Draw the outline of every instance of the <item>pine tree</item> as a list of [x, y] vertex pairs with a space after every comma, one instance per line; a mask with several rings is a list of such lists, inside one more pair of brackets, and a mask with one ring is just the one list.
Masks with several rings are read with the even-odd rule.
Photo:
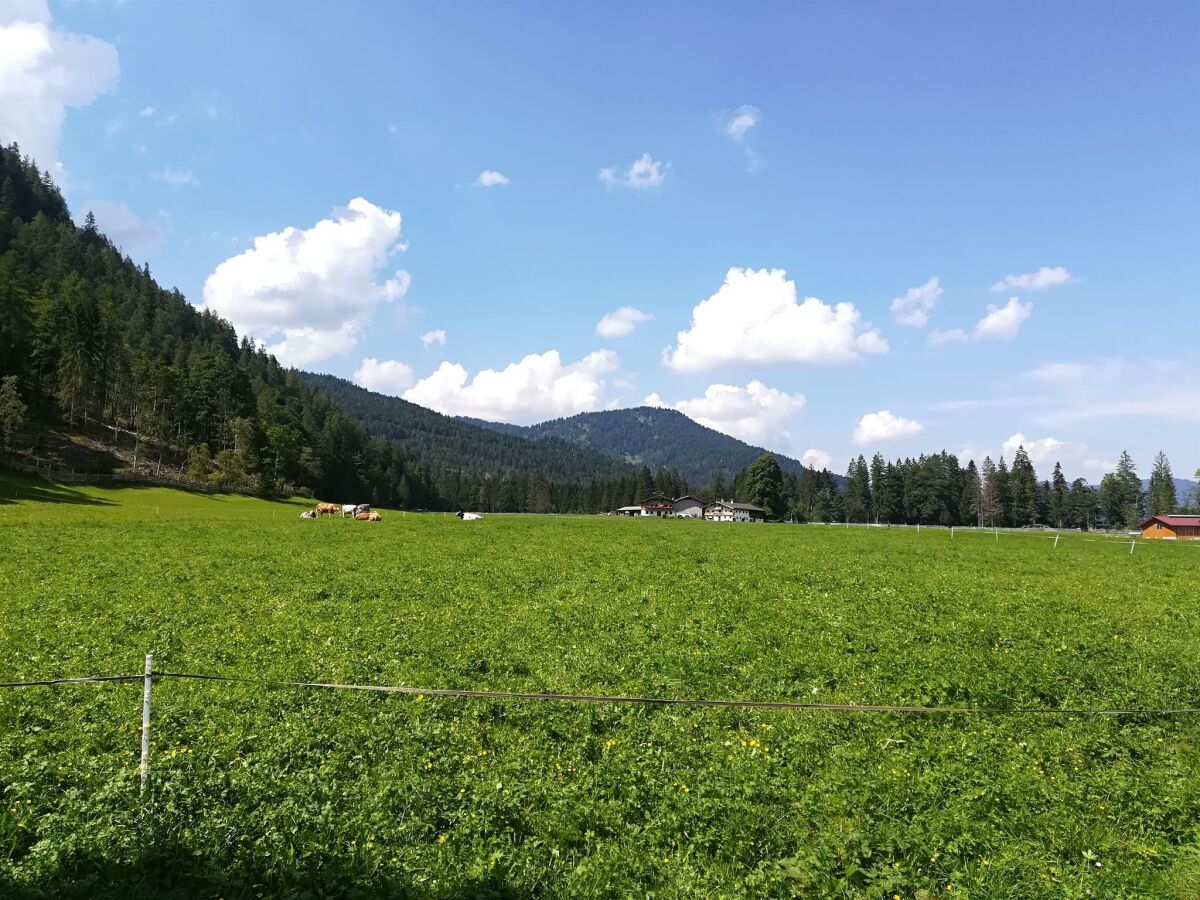
[[1053, 490], [1049, 481], [1043, 481], [1037, 486], [1036, 495], [1035, 523], [1044, 525], [1052, 520]]
[[1108, 527], [1116, 528], [1125, 527], [1128, 510], [1128, 505], [1126, 501], [1127, 492], [1121, 478], [1113, 473], [1107, 473], [1102, 477], [1098, 494], [1098, 503], [1100, 516]]
[[1020, 527], [1036, 524], [1037, 518], [1037, 499], [1038, 485], [1035, 470], [1022, 444], [1017, 449], [1009, 476], [1009, 491], [1011, 524]]
[[985, 456], [982, 467], [982, 487], [980, 505], [980, 525], [996, 526], [1001, 524], [1003, 508], [1001, 500], [1001, 488], [998, 469], [989, 456]]
[[1141, 489], [1141, 482], [1132, 459], [1127, 451], [1122, 451], [1114, 474], [1120, 486], [1121, 506], [1121, 524], [1128, 528], [1135, 526], [1140, 520], [1140, 511], [1142, 494]]
[[940, 501], [938, 493], [936, 462], [929, 457], [922, 455], [913, 463], [909, 465], [904, 484], [904, 503], [907, 519], [910, 524], [934, 524], [939, 521]]
[[869, 469], [872, 504], [871, 514], [874, 522], [878, 523], [885, 519], [885, 512], [883, 508], [883, 499], [881, 492], [886, 474], [886, 463], [881, 453], [877, 452], [873, 456]]
[[1056, 462], [1053, 470], [1051, 486], [1050, 509], [1050, 520], [1056, 528], [1062, 528], [1066, 520], [1067, 512], [1068, 485], [1059, 462]]
[[995, 478], [997, 489], [997, 498], [998, 510], [996, 518], [999, 525], [1006, 528], [1013, 524], [1012, 510], [1010, 494], [1010, 473], [1003, 454], [997, 466]]
[[1069, 526], [1083, 530], [1089, 530], [1096, 516], [1098, 499], [1097, 493], [1084, 479], [1078, 478], [1072, 483], [1067, 502], [1067, 508], [1066, 521]]
[[846, 520], [852, 522], [868, 522], [871, 516], [872, 504], [870, 478], [869, 470], [864, 458], [861, 454], [856, 460], [852, 460], [848, 467], [846, 488], [844, 498]]
[[1165, 454], [1160, 451], [1155, 458], [1146, 496], [1146, 511], [1149, 516], [1170, 514], [1174, 512], [1177, 506], [1177, 498], [1171, 466]]
[[982, 491], [982, 480], [973, 460], [968, 463], [965, 475], [960, 504], [961, 523], [970, 525], [981, 526], [983, 522]]

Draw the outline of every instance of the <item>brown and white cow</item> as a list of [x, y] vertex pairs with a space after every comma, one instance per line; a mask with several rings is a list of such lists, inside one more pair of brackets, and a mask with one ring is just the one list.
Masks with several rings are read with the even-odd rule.
[[337, 504], [329, 503], [318, 503], [315, 511], [318, 516], [327, 515], [336, 515], [340, 514], [341, 509]]

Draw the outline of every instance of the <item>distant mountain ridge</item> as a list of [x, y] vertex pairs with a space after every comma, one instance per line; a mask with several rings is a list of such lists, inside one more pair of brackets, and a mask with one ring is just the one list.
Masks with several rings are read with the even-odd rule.
[[[395, 440], [430, 470], [453, 469], [502, 475], [539, 470], [552, 480], [585, 480], [616, 475], [640, 466], [677, 471], [695, 489], [707, 483], [718, 469], [729, 480], [767, 451], [699, 424], [676, 410], [646, 407], [587, 413], [524, 426], [460, 417], [450, 417], [396, 397], [375, 393], [336, 376], [306, 372], [300, 374], [308, 385], [324, 392], [345, 412], [362, 423], [369, 432]], [[799, 477], [806, 469], [798, 460], [774, 453], [782, 469]]]
[[467, 421], [447, 416], [397, 397], [375, 393], [336, 376], [302, 371], [301, 376], [308, 385], [325, 393], [348, 415], [356, 419], [371, 433], [394, 440], [411, 453], [429, 470], [455, 470], [496, 476], [539, 471], [552, 480], [577, 481], [620, 474], [629, 468], [599, 451], [559, 440], [541, 442], [496, 428], [482, 428]]
[[[1173, 482], [1178, 499], [1181, 503], [1196, 490], [1200, 483], [1194, 480], [1182, 478], [1174, 477]], [[1149, 479], [1144, 478], [1141, 482], [1141, 486], [1143, 491], [1149, 490]]]
[[[535, 441], [556, 440], [592, 450], [633, 465], [677, 470], [692, 486], [707, 484], [715, 471], [721, 470], [728, 479], [768, 451], [699, 424], [677, 410], [643, 406], [633, 408], [584, 413], [527, 426], [519, 426], [465, 418], [461, 421], [510, 435], [530, 438]], [[799, 460], [773, 452], [783, 471], [799, 476], [807, 469]]]

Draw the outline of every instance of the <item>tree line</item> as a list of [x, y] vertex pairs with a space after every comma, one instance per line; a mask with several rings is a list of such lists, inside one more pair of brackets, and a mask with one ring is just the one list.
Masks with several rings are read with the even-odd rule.
[[[962, 466], [956, 456], [945, 452], [889, 461], [877, 452], [869, 463], [862, 454], [852, 461], [841, 483], [830, 471], [807, 471], [799, 477], [783, 472], [770, 454], [765, 454], [735, 477], [730, 488], [734, 499], [762, 506], [774, 517], [799, 522], [805, 521], [990, 527], [1125, 528], [1137, 526], [1146, 516], [1200, 510], [1200, 496], [1178, 497], [1169, 460], [1161, 451], [1155, 458], [1148, 486], [1144, 491], [1131, 456], [1123, 451], [1113, 472], [1105, 474], [1096, 488], [1080, 477], [1069, 483], [1056, 461], [1050, 479], [1040, 481], [1024, 446], [1018, 448], [1010, 466], [1002, 455], [997, 463], [988, 456], [978, 468], [973, 460]], [[719, 472], [707, 490], [714, 497], [726, 488]]]

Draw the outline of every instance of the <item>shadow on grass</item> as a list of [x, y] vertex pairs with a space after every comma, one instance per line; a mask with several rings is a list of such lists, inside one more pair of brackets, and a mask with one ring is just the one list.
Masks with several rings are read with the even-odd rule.
[[93, 482], [64, 483], [45, 478], [0, 470], [0, 506], [23, 502], [63, 503], [98, 506], [115, 506], [120, 504], [113, 500], [94, 497], [84, 492], [87, 487], [98, 487], [108, 491], [133, 492], [155, 489], [176, 491], [220, 503], [234, 496], [242, 496], [268, 503], [294, 505], [293, 500], [300, 499], [302, 504], [315, 503], [308, 498], [236, 493], [231, 491], [205, 490], [186, 484], [174, 484], [164, 479], [160, 482], [110, 481], [98, 478]]
[[0, 505], [10, 505], [21, 502], [57, 503], [98, 506], [111, 506], [116, 505], [111, 501], [90, 496], [79, 488], [38, 478], [13, 477], [6, 475], [0, 477]]
[[86, 858], [66, 861], [55, 871], [29, 885], [0, 874], [0, 896], [10, 900], [149, 900], [190, 900], [194, 898], [222, 898], [228, 900], [243, 898], [345, 898], [349, 900], [464, 900], [471, 898], [512, 900], [540, 895], [517, 886], [498, 876], [467, 880], [454, 887], [443, 884], [437, 888], [416, 883], [409, 877], [340, 869], [335, 865], [312, 871], [299, 870], [282, 879], [257, 872], [229, 860], [199, 859], [183, 848], [150, 848], [140, 859], [128, 864], [115, 864], [107, 860]]

